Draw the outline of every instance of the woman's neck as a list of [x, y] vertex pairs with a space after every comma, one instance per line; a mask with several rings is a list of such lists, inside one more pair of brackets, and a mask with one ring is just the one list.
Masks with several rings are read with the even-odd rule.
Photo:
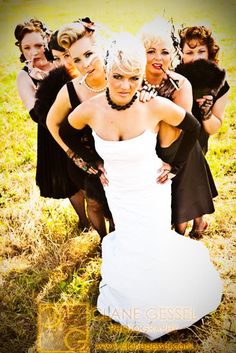
[[149, 83], [153, 85], [160, 85], [163, 80], [167, 78], [167, 75], [163, 72], [159, 73], [161, 74], [155, 75], [151, 74], [147, 72], [146, 73], [146, 77], [145, 77], [148, 82]]
[[49, 72], [54, 66], [52, 62], [47, 61], [42, 65], [40, 65], [40, 67], [37, 68], [45, 72]]
[[107, 82], [106, 81], [105, 73], [104, 73], [100, 75], [95, 77], [90, 77], [88, 76], [85, 80], [87, 85], [92, 88], [95, 89], [100, 89], [105, 88]]

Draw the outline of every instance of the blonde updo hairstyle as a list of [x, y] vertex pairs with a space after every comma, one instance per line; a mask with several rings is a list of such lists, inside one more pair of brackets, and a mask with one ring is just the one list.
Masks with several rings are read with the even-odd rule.
[[160, 17], [158, 17], [152, 21], [151, 22], [144, 25], [140, 30], [138, 34], [138, 36], [144, 44], [146, 51], [153, 47], [154, 45], [158, 45], [160, 42], [164, 41], [166, 42], [171, 53], [172, 55], [174, 51], [174, 49], [173, 42], [171, 36], [171, 24], [164, 19]]
[[146, 56], [145, 49], [142, 43], [139, 39], [134, 37], [128, 33], [123, 33], [116, 36], [112, 41], [109, 46], [107, 50], [106, 63], [106, 71], [108, 75], [112, 69], [116, 68], [120, 70], [126, 74], [139, 74], [143, 75], [145, 71], [146, 63]]
[[68, 50], [71, 46], [73, 44], [78, 40], [84, 37], [85, 36], [91, 37], [91, 38], [95, 43], [95, 31], [89, 29], [85, 27], [83, 23], [78, 22], [74, 22], [72, 23], [66, 24], [61, 27], [58, 32], [57, 39], [60, 46]]

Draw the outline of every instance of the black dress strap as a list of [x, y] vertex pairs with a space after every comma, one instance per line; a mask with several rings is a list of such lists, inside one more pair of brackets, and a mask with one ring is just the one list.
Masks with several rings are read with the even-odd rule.
[[70, 103], [73, 111], [80, 103], [80, 101], [77, 95], [74, 85], [72, 81], [68, 81], [70, 82], [67, 82], [67, 88], [70, 101]]
[[225, 93], [229, 91], [230, 87], [227, 81], [225, 81], [224, 85], [221, 87], [216, 96], [215, 98], [214, 96], [214, 102], [218, 99], [222, 97]]
[[38, 84], [39, 82], [40, 81], [34, 78], [29, 75], [29, 70], [27, 66], [24, 66], [22, 70], [28, 73], [29, 76], [32, 80], [36, 87]]

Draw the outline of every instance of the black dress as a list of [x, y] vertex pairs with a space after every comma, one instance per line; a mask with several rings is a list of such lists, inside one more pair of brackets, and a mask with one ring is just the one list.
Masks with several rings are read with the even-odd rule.
[[[37, 155], [36, 178], [36, 183], [40, 190], [40, 195], [44, 197], [48, 197], [57, 199], [62, 198], [68, 198], [75, 194], [83, 185], [75, 185], [69, 176], [67, 167], [68, 159], [67, 155], [65, 153], [53, 138], [46, 126], [46, 116], [60, 89], [67, 81], [71, 79], [64, 68], [59, 68], [50, 72], [48, 76], [43, 81], [38, 81], [32, 78], [33, 82], [37, 87], [35, 107], [29, 112], [33, 120], [38, 123], [37, 136]], [[26, 66], [22, 69], [28, 73], [28, 69]]]
[[209, 134], [205, 131], [201, 117], [200, 109], [196, 99], [204, 96], [205, 95], [213, 95], [213, 104], [229, 90], [229, 86], [226, 80], [226, 74], [225, 70], [220, 68], [216, 63], [209, 60], [200, 59], [193, 62], [185, 63], [187, 64], [181, 63], [174, 70], [188, 79], [192, 86], [193, 94], [193, 107], [192, 111], [193, 115], [197, 118], [201, 125], [201, 130], [199, 136], [199, 141], [202, 148], [204, 154], [206, 154], [208, 150], [208, 144]]
[[[193, 105], [192, 113], [198, 120], [201, 124], [201, 128], [199, 136], [199, 141], [202, 148], [204, 154], [206, 154], [208, 150], [208, 143], [209, 137], [210, 135], [204, 129], [201, 117], [200, 110], [198, 103], [194, 100]], [[223, 86], [219, 91], [216, 96], [213, 96], [213, 101], [214, 103], [227, 92], [228, 92], [229, 88], [230, 88], [226, 80]]]
[[[102, 161], [101, 157], [98, 154], [95, 149], [95, 145], [93, 136], [91, 128], [87, 126], [80, 130], [74, 128], [69, 125], [70, 131], [70, 136], [68, 139], [65, 131], [68, 129], [68, 121], [69, 120], [65, 119], [60, 128], [59, 133], [61, 137], [68, 147], [75, 152], [87, 162], [88, 162], [96, 167], [96, 162]], [[69, 159], [67, 165], [68, 171], [70, 178], [76, 185], [82, 183], [88, 198], [93, 199], [102, 204], [105, 217], [111, 219], [112, 217], [111, 213], [109, 209], [104, 189], [98, 176], [91, 174], [85, 172], [79, 168]], [[72, 81], [67, 83], [67, 88], [71, 106], [73, 110], [81, 103], [79, 99], [75, 90], [74, 85]]]
[[[203, 215], [213, 213], [214, 209], [213, 198], [218, 195], [211, 172], [207, 162], [202, 152], [199, 142], [197, 142], [192, 149], [184, 165], [176, 176], [172, 180], [172, 223], [177, 224], [186, 222]], [[178, 149], [184, 132], [182, 132], [179, 138], [167, 148], [164, 148], [160, 146], [158, 137], [157, 140], [156, 151], [158, 156], [165, 162], [171, 164]], [[159, 95], [172, 100], [172, 96], [175, 90], [170, 81], [166, 79], [160, 87]]]

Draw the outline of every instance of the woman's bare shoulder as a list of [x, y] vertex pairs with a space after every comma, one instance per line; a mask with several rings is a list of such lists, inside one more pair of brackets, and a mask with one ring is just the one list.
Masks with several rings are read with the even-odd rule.
[[104, 109], [106, 106], [106, 100], [104, 92], [90, 98], [86, 100], [82, 103], [85, 108], [91, 110], [96, 110], [101, 111], [103, 107]]
[[152, 108], [159, 109], [163, 109], [169, 106], [174, 104], [168, 99], [160, 96], [158, 96], [154, 98], [149, 101], [150, 102], [144, 103], [146, 104], [150, 104], [148, 105]]
[[17, 81], [19, 82], [21, 80], [28, 81], [32, 81], [29, 75], [26, 71], [22, 69], [22, 70], [19, 71], [17, 75]]

